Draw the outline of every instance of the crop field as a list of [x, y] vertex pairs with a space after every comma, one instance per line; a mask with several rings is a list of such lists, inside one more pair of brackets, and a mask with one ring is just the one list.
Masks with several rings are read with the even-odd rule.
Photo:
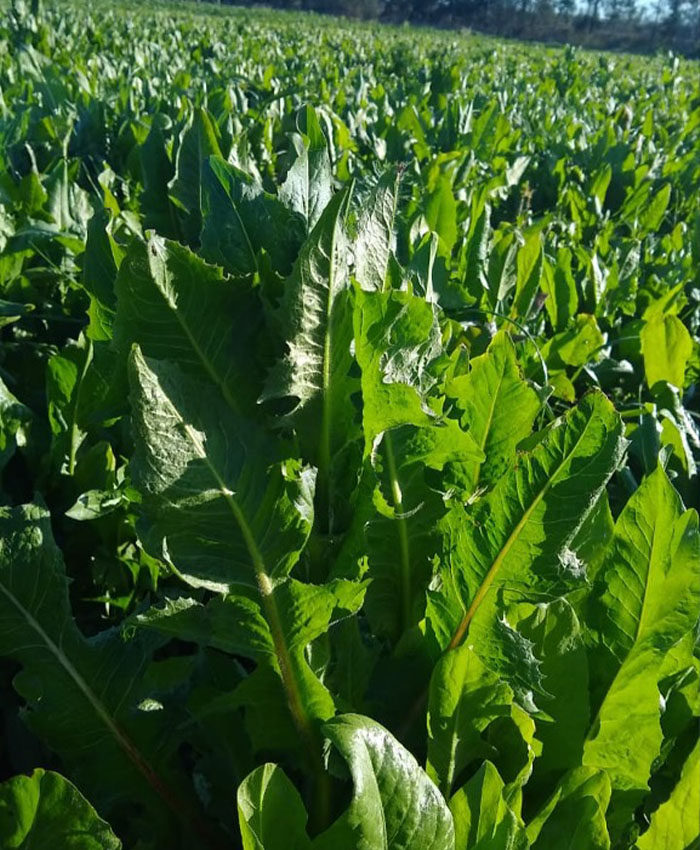
[[0, 12], [0, 850], [698, 850], [700, 846], [700, 655], [696, 636], [700, 606], [700, 65], [671, 55], [633, 57], [499, 41], [464, 32], [388, 27], [296, 14], [184, 4], [15, 0]]

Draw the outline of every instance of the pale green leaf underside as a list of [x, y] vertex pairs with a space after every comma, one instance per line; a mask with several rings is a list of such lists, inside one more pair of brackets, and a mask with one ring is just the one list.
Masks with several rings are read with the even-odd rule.
[[313, 474], [275, 461], [276, 443], [259, 430], [234, 417], [215, 390], [186, 376], [174, 363], [147, 360], [136, 348], [129, 361], [136, 448], [132, 464], [133, 483], [143, 492], [144, 540], [156, 555], [168, 559], [189, 582], [221, 591], [240, 583], [256, 586], [261, 572], [271, 577], [285, 575], [295, 563], [308, 535], [312, 519]]

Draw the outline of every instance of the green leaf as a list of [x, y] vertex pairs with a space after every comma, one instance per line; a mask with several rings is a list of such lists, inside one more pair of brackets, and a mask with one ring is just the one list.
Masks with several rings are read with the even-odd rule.
[[116, 304], [115, 284], [119, 266], [123, 257], [123, 250], [116, 242], [110, 233], [110, 216], [107, 210], [99, 209], [90, 220], [84, 259], [82, 283], [87, 292], [99, 303], [102, 315], [108, 319], [112, 319]]
[[235, 275], [250, 275], [259, 270], [259, 254], [264, 249], [271, 258], [274, 268], [280, 273], [289, 274], [303, 239], [304, 231], [300, 218], [292, 213], [275, 197], [264, 192], [262, 186], [251, 177], [215, 156], [210, 156], [204, 166], [202, 180], [202, 213], [201, 254], [208, 261], [222, 266], [228, 272]]
[[0, 378], [0, 472], [13, 455], [17, 447], [25, 444], [27, 439], [27, 430], [32, 417], [30, 409], [20, 402], [9, 390]]
[[700, 809], [700, 743], [696, 743], [690, 755], [684, 764], [679, 781], [671, 793], [670, 797], [652, 814], [650, 827], [638, 840], [636, 845], [639, 850], [690, 850], [696, 846], [700, 835], [700, 821], [697, 814]]
[[183, 208], [187, 215], [184, 221], [184, 230], [188, 242], [193, 245], [198, 241], [202, 222], [202, 181], [205, 164], [210, 155], [221, 156], [216, 126], [206, 109], [195, 108], [180, 135], [175, 168], [175, 175], [169, 185], [171, 197]]
[[[480, 735], [495, 718], [509, 716], [513, 697], [512, 689], [495, 674], [488, 671], [470, 645], [465, 644], [444, 654], [434, 669], [430, 685], [428, 712], [428, 748], [427, 773], [439, 786], [446, 798], [450, 799], [453, 787], [460, 774], [470, 763], [487, 752]], [[469, 823], [465, 824], [457, 819], [456, 824], [458, 837], [464, 831], [469, 832]]]
[[[262, 379], [254, 355], [254, 341], [260, 329], [261, 313], [257, 295], [243, 282], [224, 279], [221, 270], [207, 264], [185, 247], [155, 236], [146, 243], [135, 240], [120, 268], [117, 284], [118, 302], [115, 341], [126, 352], [136, 342], [147, 357], [175, 361], [191, 377], [216, 386], [223, 399], [234, 413], [249, 413], [255, 410]], [[236, 322], [236, 331], [232, 332], [232, 322]]]
[[270, 579], [288, 574], [307, 540], [312, 520], [313, 474], [292, 462], [285, 462], [278, 445], [263, 430], [235, 418], [216, 389], [183, 373], [175, 363], [146, 359], [136, 347], [130, 358], [130, 380], [132, 391], [132, 410], [136, 447], [131, 469], [134, 486], [143, 493], [142, 507], [145, 517], [142, 538], [152, 553], [169, 561], [189, 583], [224, 592], [240, 583], [256, 587]]
[[552, 796], [535, 818], [528, 824], [527, 833], [533, 850], [549, 850], [554, 847], [564, 850], [609, 850], [610, 844], [605, 818], [611, 795], [609, 779], [604, 772], [584, 767], [577, 767], [562, 778]]
[[446, 395], [454, 401], [461, 414], [461, 421], [484, 454], [483, 461], [475, 460], [466, 471], [465, 489], [470, 493], [480, 485], [490, 485], [496, 482], [513, 459], [517, 444], [531, 433], [535, 418], [541, 407], [541, 401], [537, 393], [522, 377], [516, 358], [515, 348], [509, 336], [501, 331], [494, 337], [486, 353], [472, 360], [468, 374], [455, 377], [446, 383]]
[[327, 143], [314, 109], [308, 105], [299, 110], [298, 124], [301, 135], [301, 144], [297, 146], [297, 155], [279, 191], [279, 198], [284, 204], [300, 214], [306, 223], [308, 232], [314, 228], [331, 199], [332, 193], [331, 170]]
[[588, 662], [579, 621], [573, 608], [563, 597], [548, 603], [522, 606], [524, 618], [518, 620], [517, 627], [519, 632], [533, 643], [533, 653], [541, 660], [540, 671], [546, 693], [538, 698], [538, 705], [547, 717], [537, 721], [537, 736], [543, 746], [543, 751], [535, 764], [536, 775], [569, 769], [580, 765], [584, 742], [590, 719]]
[[364, 291], [382, 291], [386, 284], [391, 260], [396, 240], [394, 229], [399, 187], [399, 177], [395, 171], [387, 171], [380, 179], [370, 194], [368, 199], [364, 200], [358, 215], [357, 231], [353, 246], [355, 258], [354, 267], [354, 276]]
[[[137, 626], [156, 630], [160, 633], [256, 660], [275, 657], [274, 641], [257, 593], [244, 586], [237, 586], [234, 593], [221, 597], [215, 597], [205, 604], [186, 597], [167, 599], [162, 607], [153, 606], [135, 617]], [[291, 579], [285, 579], [274, 584], [272, 594], [279, 610], [280, 625], [290, 652], [303, 651], [313, 640], [326, 633], [330, 625], [356, 612], [362, 605], [366, 584], [334, 579], [326, 585], [310, 585]]]
[[695, 627], [700, 599], [700, 538], [697, 515], [693, 510], [684, 511], [680, 498], [668, 480], [663, 468], [659, 467], [641, 485], [631, 498], [617, 520], [612, 548], [600, 573], [600, 589], [594, 609], [601, 618], [600, 639], [616, 661], [616, 671], [605, 687], [604, 697], [585, 742], [583, 764], [608, 771], [614, 790], [626, 792], [629, 808], [646, 793], [652, 764], [660, 752], [662, 740], [660, 695], [658, 683], [662, 675], [661, 665], [665, 655]]
[[562, 246], [557, 253], [555, 266], [545, 259], [541, 287], [543, 292], [546, 296], [545, 307], [554, 331], [563, 331], [575, 315], [578, 307], [578, 295], [571, 267], [572, 255], [568, 248]]
[[167, 152], [164, 131], [169, 120], [164, 115], [156, 113], [153, 117], [148, 136], [139, 150], [144, 189], [140, 197], [141, 205], [144, 215], [144, 228], [155, 229], [158, 234], [174, 239], [181, 237], [174, 207], [169, 197], [168, 186], [176, 173]]
[[550, 368], [561, 368], [562, 365], [576, 367], [580, 367], [595, 362], [604, 343], [605, 339], [594, 316], [580, 313], [574, 319], [573, 326], [566, 330], [551, 337], [542, 348], [542, 353]]
[[437, 380], [431, 371], [431, 366], [441, 353], [442, 343], [434, 305], [409, 292], [398, 291], [365, 293], [357, 288], [355, 298], [354, 329], [357, 361], [362, 371], [363, 426], [365, 437], [365, 454], [370, 453], [375, 440], [381, 433], [397, 426], [409, 424], [418, 426], [431, 424], [431, 412], [424, 403], [424, 397]]
[[438, 175], [434, 187], [427, 197], [425, 205], [425, 218], [430, 230], [438, 234], [439, 240], [440, 254], [449, 258], [457, 238], [457, 205], [452, 190], [451, 179], [444, 173]]
[[[27, 704], [23, 720], [60, 758], [81, 789], [89, 789], [91, 797], [106, 813], [118, 802], [129, 801], [148, 808], [155, 818], [164, 816], [163, 803], [185, 819], [191, 816], [190, 807], [175, 789], [179, 781], [169, 764], [171, 748], [176, 743], [167, 719], [137, 708], [148, 695], [143, 678], [153, 647], [142, 641], [125, 642], [118, 633], [109, 630], [88, 641], [74, 624], [68, 598], [68, 584], [61, 556], [52, 538], [49, 513], [41, 507], [0, 508], [0, 653], [21, 664], [23, 670], [15, 679], [15, 686]], [[164, 747], [164, 737], [171, 735], [171, 747]]]
[[120, 850], [122, 844], [113, 833], [108, 824], [101, 820], [90, 804], [68, 780], [55, 772], [38, 769], [29, 776], [16, 776], [0, 785], [0, 843], [4, 850], [24, 850], [54, 846], [70, 850]]
[[353, 362], [351, 351], [352, 331], [351, 313], [353, 292], [349, 287], [348, 250], [344, 221], [350, 196], [347, 190], [334, 195], [301, 250], [292, 274], [286, 284], [282, 312], [286, 321], [287, 355], [269, 375], [263, 399], [290, 398], [297, 402], [285, 420], [296, 427], [303, 458], [318, 469], [316, 503], [321, 530], [329, 535], [342, 530], [347, 523], [346, 507], [357, 481], [359, 421], [351, 396], [359, 390], [359, 382], [350, 373]]
[[406, 750], [378, 723], [358, 715], [348, 714], [339, 716], [323, 725], [323, 731], [347, 762], [354, 782], [353, 796], [348, 808], [334, 824], [313, 843], [314, 850], [332, 850], [339, 847], [352, 847], [358, 850], [392, 850], [400, 847], [406, 850], [456, 850], [452, 816], [439, 791], [422, 770], [412, 755]]
[[686, 327], [677, 316], [670, 314], [664, 315], [655, 311], [646, 321], [640, 334], [647, 384], [651, 388], [659, 381], [666, 381], [681, 390], [684, 388], [686, 366], [693, 349], [693, 341]]
[[456, 841], [456, 847], [474, 850], [526, 850], [529, 846], [525, 832], [504, 797], [504, 784], [496, 769], [490, 761], [484, 761], [479, 769], [474, 775], [450, 800], [450, 809], [454, 817]]
[[510, 316], [522, 320], [527, 318], [539, 288], [542, 276], [544, 259], [544, 251], [541, 232], [535, 229], [526, 239], [517, 256], [517, 272], [515, 293]]
[[122, 370], [114, 353], [106, 342], [93, 342], [81, 334], [76, 342], [71, 341], [58, 353], [49, 358], [46, 371], [46, 391], [48, 403], [48, 420], [53, 433], [52, 454], [56, 467], [71, 475], [75, 473], [79, 451], [90, 431], [110, 422], [123, 413], [125, 381]]
[[671, 193], [671, 184], [667, 182], [659, 191], [652, 195], [651, 200], [639, 218], [638, 232], [643, 235], [657, 231], [660, 226], [667, 209]]
[[268, 763], [256, 769], [241, 784], [237, 793], [238, 812], [244, 850], [309, 850], [311, 843], [306, 832], [307, 815], [299, 793], [280, 768]]
[[470, 463], [473, 459], [482, 457], [469, 432], [462, 430], [453, 419], [422, 428], [405, 426], [388, 431], [377, 438], [372, 455], [372, 465], [379, 479], [374, 498], [379, 514], [364, 526], [369, 567], [367, 577], [371, 580], [365, 608], [373, 629], [377, 634], [397, 640], [409, 628], [417, 624], [424, 616], [426, 591], [433, 572], [433, 561], [439, 546], [438, 522], [446, 511], [443, 497], [426, 480], [426, 470], [440, 471], [450, 462]]
[[488, 250], [491, 232], [490, 220], [491, 214], [491, 208], [489, 204], [484, 204], [483, 208], [474, 219], [474, 212], [466, 241], [466, 249], [465, 286], [472, 295], [478, 298], [488, 283], [486, 276], [486, 265], [488, 261]]
[[580, 570], [567, 554], [567, 547], [619, 462], [623, 448], [621, 421], [603, 394], [591, 393], [566, 415], [552, 425], [532, 451], [520, 453], [511, 469], [503, 475], [495, 487], [468, 512], [456, 505], [446, 523], [440, 586], [431, 592], [427, 618], [441, 646], [453, 648], [461, 644], [467, 632], [483, 662], [509, 678], [513, 686], [527, 688], [533, 685], [523, 679], [523, 671], [536, 669], [532, 664], [521, 666], [531, 651], [527, 641], [501, 623], [499, 597], [510, 591], [542, 592], [561, 585], [570, 587], [581, 580]]
[[[287, 575], [296, 562], [312, 527], [313, 472], [280, 455], [284, 445], [270, 438], [264, 429], [236, 419], [213, 387], [185, 376], [173, 362], [147, 361], [136, 347], [129, 360], [136, 448], [131, 465], [133, 484], [141, 491], [144, 520], [139, 534], [147, 549], [173, 565], [178, 574], [192, 585], [234, 594], [241, 583], [257, 591], [275, 651], [272, 672], [278, 676], [302, 746], [311, 762], [320, 762], [320, 751], [313, 720], [333, 715], [333, 700], [303, 657], [303, 652], [288, 642], [288, 628], [284, 619], [286, 609], [297, 627], [296, 611], [278, 605], [275, 582]], [[264, 675], [260, 666], [254, 676]]]

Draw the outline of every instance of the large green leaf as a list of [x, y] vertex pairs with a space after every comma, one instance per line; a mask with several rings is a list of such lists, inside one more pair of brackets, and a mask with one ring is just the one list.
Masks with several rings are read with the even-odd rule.
[[539, 668], [546, 693], [538, 697], [538, 704], [545, 716], [537, 721], [537, 736], [543, 746], [543, 752], [534, 765], [536, 775], [554, 773], [573, 768], [580, 764], [584, 742], [590, 719], [589, 677], [588, 662], [580, 623], [572, 606], [562, 597], [551, 602], [522, 606], [517, 625], [518, 631], [533, 643], [533, 653], [542, 661]]
[[[131, 467], [134, 484], [143, 493], [141, 536], [146, 546], [173, 565], [177, 573], [193, 585], [235, 594], [239, 585], [244, 584], [259, 594], [259, 602], [274, 648], [274, 659], [270, 662], [283, 687], [291, 716], [311, 759], [321, 759], [312, 719], [333, 714], [333, 700], [303, 658], [302, 651], [290, 646], [284, 611], [292, 614], [292, 624], [298, 627], [295, 611], [277, 603], [276, 582], [290, 572], [305, 544], [312, 525], [313, 472], [282, 456], [282, 445], [259, 428], [237, 419], [213, 387], [193, 380], [171, 362], [147, 361], [136, 347], [129, 360], [136, 445]], [[254, 619], [254, 640], [259, 639], [259, 619]], [[266, 674], [261, 666], [254, 675], [259, 679]]]
[[164, 131], [169, 121], [164, 115], [156, 113], [153, 118], [148, 135], [139, 152], [143, 175], [143, 191], [140, 199], [143, 212], [145, 228], [154, 228], [158, 234], [172, 238], [180, 238], [180, 230], [175, 207], [168, 194], [168, 187], [174, 176], [175, 171], [167, 151]]
[[654, 311], [645, 323], [640, 335], [647, 383], [650, 388], [660, 381], [666, 381], [681, 390], [684, 388], [686, 366], [693, 349], [692, 339], [686, 327], [677, 316], [670, 314], [663, 315], [660, 311]]
[[238, 810], [244, 850], [309, 850], [311, 843], [306, 831], [307, 814], [298, 792], [280, 768], [268, 763], [258, 768], [249, 775], [240, 786], [237, 793]]
[[[481, 739], [481, 734], [495, 718], [509, 716], [514, 693], [497, 675], [488, 671], [470, 645], [465, 644], [444, 654], [436, 666], [431, 680], [428, 710], [428, 751], [427, 774], [438, 784], [446, 798], [450, 799], [454, 784], [460, 774], [469, 764], [487, 751], [485, 743]], [[458, 826], [459, 833], [463, 826]]]
[[611, 792], [609, 779], [604, 772], [584, 767], [578, 767], [564, 775], [558, 784], [552, 796], [528, 825], [527, 831], [533, 850], [548, 850], [553, 847], [569, 850], [609, 850], [610, 842], [605, 819]]
[[148, 807], [157, 816], [164, 803], [187, 819], [190, 805], [182, 799], [168, 761], [176, 743], [165, 717], [158, 718], [139, 707], [149, 695], [143, 679], [153, 646], [143, 641], [125, 642], [118, 633], [109, 630], [88, 641], [74, 624], [68, 598], [68, 585], [60, 552], [52, 539], [49, 513], [39, 506], [0, 509], [0, 653], [17, 661], [23, 668], [14, 685], [27, 704], [24, 719], [31, 729], [59, 754], [70, 775], [106, 813], [118, 802], [129, 801]]
[[579, 562], [567, 548], [620, 459], [623, 448], [621, 421], [604, 395], [592, 392], [563, 418], [554, 423], [533, 450], [520, 453], [512, 466], [491, 491], [468, 512], [456, 505], [446, 519], [440, 586], [430, 593], [428, 618], [441, 646], [455, 648], [468, 634], [482, 660], [508, 676], [515, 686], [528, 688], [523, 664], [529, 643], [508, 628], [499, 615], [499, 598], [509, 591], [541, 592], [559, 586], [571, 586], [581, 579]]
[[90, 804], [70, 782], [55, 772], [38, 769], [29, 776], [17, 776], [0, 785], [0, 843], [4, 850], [31, 850], [31, 848], [60, 847], [64, 850], [120, 850], [122, 845], [113, 833], [108, 824], [101, 820]]
[[454, 817], [455, 825], [456, 847], [474, 850], [526, 850], [529, 846], [525, 831], [504, 797], [504, 783], [493, 764], [486, 760], [472, 778], [450, 799], [450, 809]]
[[309, 232], [315, 226], [331, 199], [332, 193], [331, 169], [327, 142], [320, 125], [317, 115], [311, 106], [307, 105], [299, 112], [298, 125], [301, 136], [296, 147], [296, 157], [287, 174], [285, 181], [279, 191], [280, 200], [303, 217]]
[[406, 750], [379, 724], [363, 716], [348, 714], [338, 716], [324, 725], [323, 731], [347, 762], [354, 784], [353, 796], [348, 808], [332, 826], [313, 843], [314, 850], [332, 850], [339, 847], [352, 847], [358, 850], [455, 850], [455, 840], [452, 816], [439, 791], [422, 770], [412, 755]]
[[[659, 684], [665, 655], [694, 629], [700, 604], [700, 538], [697, 513], [684, 510], [680, 498], [670, 483], [663, 468], [659, 467], [641, 485], [631, 498], [616, 523], [613, 545], [600, 573], [600, 592], [595, 602], [596, 613], [601, 619], [600, 640], [615, 659], [616, 673], [606, 684], [602, 701], [588, 733], [582, 763], [608, 771], [615, 791], [623, 792], [631, 809], [647, 790], [651, 767], [661, 750], [662, 738]], [[679, 669], [690, 664], [690, 649], [686, 649], [686, 664], [676, 658]], [[676, 671], [666, 670], [664, 676]]]
[[254, 409], [260, 389], [259, 369], [256, 363], [254, 341], [260, 328], [260, 309], [255, 292], [244, 282], [224, 279], [221, 270], [207, 264], [185, 247], [154, 236], [146, 243], [135, 240], [121, 266], [117, 283], [118, 305], [115, 338], [118, 346], [127, 351], [132, 343], [137, 343], [147, 357], [174, 361], [191, 376], [216, 386], [220, 395], [235, 413], [248, 413]]
[[248, 275], [260, 270], [260, 252], [264, 249], [269, 255], [276, 271], [286, 274], [290, 272], [304, 235], [304, 229], [300, 217], [292, 213], [275, 197], [264, 192], [262, 186], [251, 177], [218, 157], [212, 155], [204, 166], [203, 178], [201, 253], [209, 261], [223, 266], [225, 270], [234, 275]]
[[284, 358], [270, 374], [263, 399], [290, 398], [296, 402], [286, 420], [296, 427], [303, 457], [318, 469], [316, 503], [321, 531], [331, 536], [346, 524], [346, 504], [357, 482], [359, 420], [351, 396], [359, 390], [359, 382], [351, 375], [352, 359], [351, 346], [353, 330], [351, 318], [353, 292], [349, 287], [348, 250], [344, 219], [349, 201], [349, 190], [334, 195], [302, 248], [291, 277], [287, 282], [282, 306], [288, 349]]
[[386, 285], [396, 241], [395, 224], [399, 186], [399, 179], [396, 172], [390, 170], [385, 173], [373, 189], [368, 198], [364, 199], [358, 215], [357, 232], [353, 245], [354, 253], [354, 276], [363, 289], [369, 291], [382, 291]]
[[280, 445], [258, 428], [234, 417], [218, 390], [187, 375], [175, 363], [146, 359], [136, 347], [130, 357], [135, 452], [131, 467], [134, 484], [143, 494], [143, 539], [154, 553], [170, 561], [181, 575], [193, 584], [224, 591], [241, 583], [266, 589], [270, 579], [286, 575], [295, 563], [305, 543], [312, 521], [313, 474], [290, 461], [286, 463]]
[[437, 380], [430, 368], [443, 350], [435, 306], [408, 291], [366, 292], [357, 289], [356, 294], [354, 320], [356, 356], [362, 372], [363, 426], [365, 438], [365, 453], [370, 453], [376, 439], [381, 433], [397, 426], [409, 424], [419, 426], [431, 424], [431, 412], [424, 399]]
[[199, 239], [202, 220], [202, 195], [203, 173], [207, 159], [212, 155], [221, 156], [216, 126], [206, 109], [198, 107], [194, 109], [180, 135], [175, 168], [175, 175], [169, 185], [171, 196], [184, 210], [186, 214], [183, 224], [183, 229], [188, 242], [194, 245]]
[[509, 337], [500, 331], [491, 342], [486, 353], [472, 360], [468, 374], [454, 377], [446, 385], [446, 395], [454, 400], [461, 413], [461, 422], [465, 425], [484, 455], [483, 461], [475, 459], [465, 473], [465, 487], [473, 489], [480, 485], [490, 485], [496, 482], [513, 458], [518, 443], [530, 434], [541, 403], [537, 393], [523, 378], [517, 363], [515, 348]]
[[469, 431], [463, 430], [453, 419], [420, 428], [405, 426], [386, 431], [376, 440], [372, 456], [372, 464], [379, 480], [374, 496], [378, 515], [366, 523], [365, 534], [371, 584], [368, 590], [366, 609], [374, 631], [380, 635], [388, 635], [396, 640], [408, 628], [418, 623], [424, 616], [426, 591], [433, 572], [433, 561], [439, 546], [439, 521], [446, 511], [445, 499], [427, 479], [430, 470], [440, 473], [448, 463], [470, 464], [482, 456]]

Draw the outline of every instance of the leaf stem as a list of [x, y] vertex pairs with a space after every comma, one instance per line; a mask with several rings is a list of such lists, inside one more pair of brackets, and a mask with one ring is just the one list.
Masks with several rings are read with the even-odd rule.
[[92, 340], [88, 339], [85, 360], [78, 378], [75, 394], [75, 399], [71, 413], [68, 471], [70, 476], [74, 475], [75, 471], [77, 452], [80, 444], [78, 423], [77, 421], [80, 402], [82, 385], [93, 358], [93, 345]]
[[391, 483], [392, 499], [397, 516], [396, 518], [399, 541], [401, 591], [400, 631], [401, 635], [407, 629], [410, 623], [411, 607], [411, 567], [408, 535], [404, 513], [403, 498], [399, 480], [392, 440], [390, 433], [386, 431], [383, 438], [385, 445], [387, 461]]

